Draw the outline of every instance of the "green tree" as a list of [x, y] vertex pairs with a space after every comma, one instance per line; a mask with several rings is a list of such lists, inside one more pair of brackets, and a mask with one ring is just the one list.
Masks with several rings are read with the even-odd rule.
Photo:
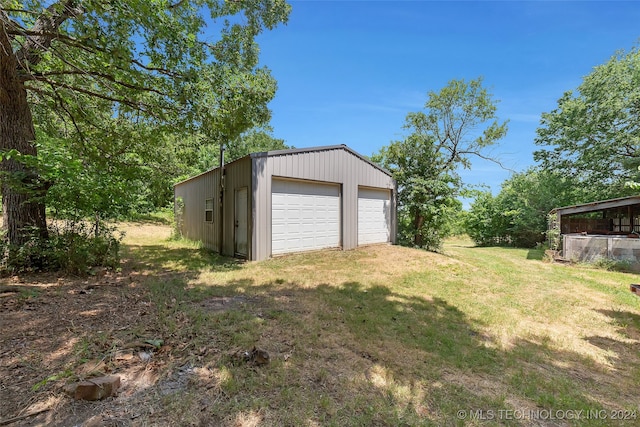
[[463, 185], [457, 171], [459, 167], [470, 168], [472, 156], [489, 159], [482, 150], [494, 144], [507, 133], [506, 122], [500, 123], [496, 116], [496, 103], [489, 92], [482, 85], [482, 78], [466, 82], [462, 80], [453, 80], [439, 92], [429, 92], [423, 111], [408, 113], [404, 127], [409, 133], [403, 140], [395, 141], [372, 158], [392, 172], [398, 184], [398, 202], [399, 232], [401, 242], [430, 250], [438, 250], [449, 232], [453, 213], [461, 208], [457, 198]]
[[[131, 181], [117, 179], [142, 165], [156, 154], [168, 148], [169, 134], [198, 132], [219, 143], [232, 140], [246, 130], [267, 123], [270, 114], [267, 105], [275, 93], [276, 84], [267, 69], [258, 67], [258, 49], [254, 39], [264, 28], [270, 29], [287, 19], [290, 7], [284, 0], [238, 1], [210, 0], [183, 0], [172, 2], [164, 0], [99, 1], [61, 0], [7, 0], [0, 7], [0, 143], [2, 183], [3, 228], [11, 245], [20, 245], [29, 238], [29, 230], [37, 229], [41, 237], [46, 237], [45, 200], [53, 185], [70, 183], [62, 169], [68, 166], [79, 173], [77, 184], [95, 185], [119, 197], [118, 189]], [[47, 135], [48, 139], [39, 145], [36, 135]], [[47, 146], [43, 151], [49, 158], [38, 154], [38, 145]]]
[[490, 191], [478, 191], [475, 195], [475, 199], [465, 217], [465, 223], [466, 234], [479, 246], [489, 246], [499, 244], [507, 235], [507, 225], [497, 198], [493, 196]]
[[503, 183], [499, 194], [495, 197], [489, 192], [482, 192], [476, 195], [466, 219], [466, 233], [480, 246], [496, 245], [507, 245], [521, 247], [532, 247], [545, 240], [548, 213], [554, 208], [575, 204], [584, 199], [589, 190], [563, 174], [534, 167], [524, 172], [515, 174]]
[[253, 129], [241, 135], [237, 139], [237, 140], [230, 144], [228, 148], [225, 152], [225, 161], [232, 161], [251, 153], [288, 149], [293, 147], [286, 145], [284, 140], [273, 137], [270, 128], [263, 128], [261, 129]]
[[[283, 139], [275, 138], [272, 134], [272, 130], [268, 125], [263, 127], [255, 128], [249, 130], [240, 135], [236, 139], [225, 144], [225, 149], [224, 154], [226, 163], [230, 162], [252, 153], [257, 152], [288, 149], [293, 147], [286, 145]], [[192, 145], [196, 148], [184, 150], [179, 161], [181, 167], [180, 172], [176, 175], [171, 175], [171, 184], [204, 172], [219, 166], [220, 154], [220, 145], [216, 143], [205, 144], [195, 141]], [[206, 137], [201, 135], [191, 137], [197, 139], [206, 139]], [[174, 192], [171, 188], [171, 198]]]
[[535, 152], [534, 157], [547, 171], [556, 171], [571, 177], [592, 190], [594, 200], [628, 195], [632, 190], [625, 186], [626, 181], [637, 181], [640, 161], [640, 52], [636, 46], [628, 53], [621, 52], [612, 57], [608, 62], [595, 68], [582, 82], [575, 92], [569, 91], [560, 98], [556, 109], [542, 115], [541, 125], [537, 131], [536, 144], [547, 147]]

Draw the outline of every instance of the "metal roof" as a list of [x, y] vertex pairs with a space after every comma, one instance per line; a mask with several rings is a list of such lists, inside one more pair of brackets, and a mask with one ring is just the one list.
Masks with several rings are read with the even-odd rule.
[[640, 195], [638, 196], [632, 196], [601, 201], [598, 201], [582, 204], [563, 207], [553, 209], [550, 213], [552, 214], [556, 213], [560, 215], [568, 215], [578, 213], [583, 213], [596, 211], [613, 208], [640, 204]]
[[336, 145], [302, 148], [297, 148], [253, 153], [249, 155], [253, 158], [260, 157], [268, 157], [302, 153], [335, 150], [344, 150], [355, 156], [393, 178], [392, 173], [369, 159], [353, 150], [344, 144]]
[[[298, 148], [279, 150], [275, 150], [264, 152], [258, 152], [252, 153], [225, 164], [225, 167], [248, 157], [255, 158], [279, 156], [293, 154], [334, 150], [343, 150], [353, 155], [389, 176], [393, 178], [392, 173], [378, 165], [362, 155], [353, 150], [344, 144], [338, 145], [322, 146], [303, 148]], [[216, 167], [174, 184], [174, 187], [183, 183], [187, 182], [200, 176], [219, 169], [219, 167]]]

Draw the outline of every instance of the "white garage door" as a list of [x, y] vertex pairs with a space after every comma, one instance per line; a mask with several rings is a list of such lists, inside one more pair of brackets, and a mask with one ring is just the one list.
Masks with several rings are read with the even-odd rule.
[[272, 254], [279, 254], [335, 247], [340, 246], [340, 194], [339, 185], [274, 179], [272, 183]]
[[391, 208], [390, 191], [385, 189], [370, 189], [360, 188], [358, 194], [358, 245], [389, 242], [390, 240], [391, 215]]

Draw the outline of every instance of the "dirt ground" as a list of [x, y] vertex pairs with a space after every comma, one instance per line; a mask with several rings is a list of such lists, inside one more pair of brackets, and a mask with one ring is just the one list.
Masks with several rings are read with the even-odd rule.
[[[121, 272], [97, 269], [87, 278], [61, 277], [51, 274], [4, 278], [0, 280], [0, 425], [32, 426], [39, 425], [79, 426], [130, 425], [145, 411], [145, 418], [152, 414], [159, 401], [157, 393], [169, 393], [172, 388], [180, 387], [187, 381], [188, 367], [176, 366], [172, 372], [175, 350], [166, 345], [156, 348], [159, 333], [153, 329], [156, 310], [143, 284], [146, 276], [139, 266], [126, 261]], [[108, 399], [96, 402], [76, 401], [65, 393], [64, 387], [72, 382], [115, 372], [121, 378], [121, 386], [118, 395], [127, 399]], [[170, 372], [169, 376], [159, 382], [159, 372]], [[95, 354], [105, 355], [101, 360], [92, 359]]]

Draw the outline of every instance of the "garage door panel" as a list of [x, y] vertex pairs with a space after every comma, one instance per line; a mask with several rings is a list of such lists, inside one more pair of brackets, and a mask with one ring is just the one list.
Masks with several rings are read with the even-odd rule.
[[358, 245], [389, 242], [391, 238], [390, 230], [391, 228], [391, 204], [390, 191], [386, 189], [366, 189], [360, 188], [358, 196]]
[[338, 185], [310, 182], [282, 180], [274, 179], [272, 183], [272, 253], [277, 254], [335, 247], [340, 246], [340, 194]]

